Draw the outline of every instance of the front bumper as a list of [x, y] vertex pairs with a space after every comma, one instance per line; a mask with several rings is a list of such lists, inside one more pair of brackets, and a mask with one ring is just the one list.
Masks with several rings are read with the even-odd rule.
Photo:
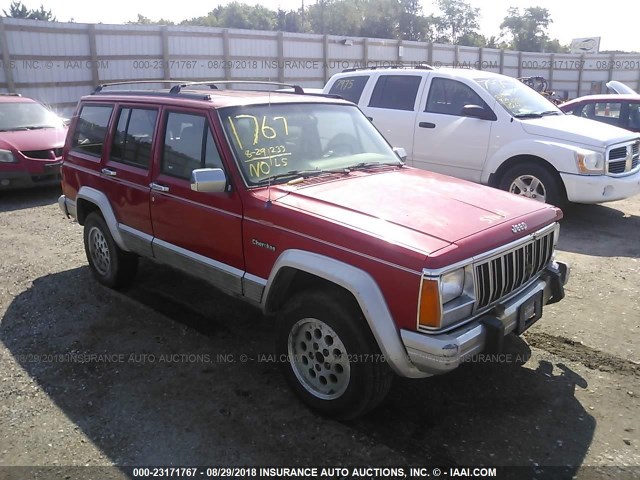
[[589, 204], [594, 203], [601, 203], [625, 199], [640, 193], [640, 171], [627, 176], [615, 177], [604, 175], [597, 175], [593, 176], [562, 173], [560, 174], [565, 186], [568, 200], [572, 202]]
[[39, 173], [33, 173], [26, 170], [0, 170], [0, 190], [9, 190], [38, 187], [41, 186], [60, 185], [61, 180], [60, 171], [61, 162], [44, 164]]
[[568, 265], [560, 262], [556, 262], [543, 271], [539, 278], [515, 296], [460, 328], [440, 335], [429, 335], [401, 329], [401, 337], [410, 359], [417, 369], [427, 374], [433, 375], [446, 373], [458, 367], [462, 362], [476, 354], [489, 350], [496, 354], [501, 348], [504, 336], [518, 330], [521, 306], [541, 293], [542, 305], [558, 302], [564, 297], [564, 286], [568, 279], [570, 270]]
[[72, 217], [74, 220], [76, 217], [76, 202], [68, 198], [64, 194], [59, 197], [58, 202], [59, 207], [63, 213], [67, 218]]

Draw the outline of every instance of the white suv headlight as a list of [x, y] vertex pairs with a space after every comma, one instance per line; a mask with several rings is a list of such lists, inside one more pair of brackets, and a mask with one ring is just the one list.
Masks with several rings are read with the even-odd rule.
[[604, 169], [605, 163], [603, 154], [593, 151], [580, 149], [575, 152], [575, 157], [577, 165], [578, 171], [583, 174], [604, 174]]
[[442, 303], [444, 304], [461, 296], [464, 290], [465, 280], [465, 271], [464, 267], [448, 273], [441, 277], [440, 288]]
[[17, 163], [17, 161], [14, 156], [12, 152], [9, 150], [4, 150], [0, 149], [0, 163]]

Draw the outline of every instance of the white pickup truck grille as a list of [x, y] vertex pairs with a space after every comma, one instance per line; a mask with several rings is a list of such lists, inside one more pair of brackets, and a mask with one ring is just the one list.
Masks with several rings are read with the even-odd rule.
[[632, 144], [618, 147], [609, 150], [607, 161], [607, 171], [609, 174], [616, 175], [625, 174], [637, 169], [640, 164], [640, 142], [636, 142]]

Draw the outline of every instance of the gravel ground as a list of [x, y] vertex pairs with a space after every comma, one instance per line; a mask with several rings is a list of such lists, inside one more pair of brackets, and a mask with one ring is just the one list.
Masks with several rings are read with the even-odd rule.
[[[640, 336], [640, 197], [603, 206], [574, 206], [568, 209], [562, 227], [558, 257], [573, 264], [565, 301], [547, 308], [542, 319], [521, 338], [509, 337], [502, 361], [469, 362], [450, 375], [422, 380], [397, 379], [383, 407], [355, 422], [334, 422], [311, 413], [289, 392], [272, 358], [272, 323], [255, 309], [212, 290], [207, 284], [144, 260], [135, 287], [123, 294], [102, 287], [92, 279], [84, 257], [81, 226], [63, 218], [56, 204], [58, 189], [0, 193], [0, 394], [0, 466], [216, 465], [547, 465], [571, 467], [567, 478], [640, 478], [640, 349], [637, 341]], [[24, 478], [25, 470], [0, 469], [0, 478]], [[125, 478], [118, 469], [110, 469], [95, 478]]]

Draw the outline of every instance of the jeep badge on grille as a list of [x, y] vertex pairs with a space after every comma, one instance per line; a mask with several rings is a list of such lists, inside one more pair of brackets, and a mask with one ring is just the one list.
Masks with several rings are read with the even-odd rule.
[[520, 222], [522, 223], [515, 224], [511, 226], [512, 231], [514, 234], [517, 233], [527, 230], [527, 224], [524, 222]]

